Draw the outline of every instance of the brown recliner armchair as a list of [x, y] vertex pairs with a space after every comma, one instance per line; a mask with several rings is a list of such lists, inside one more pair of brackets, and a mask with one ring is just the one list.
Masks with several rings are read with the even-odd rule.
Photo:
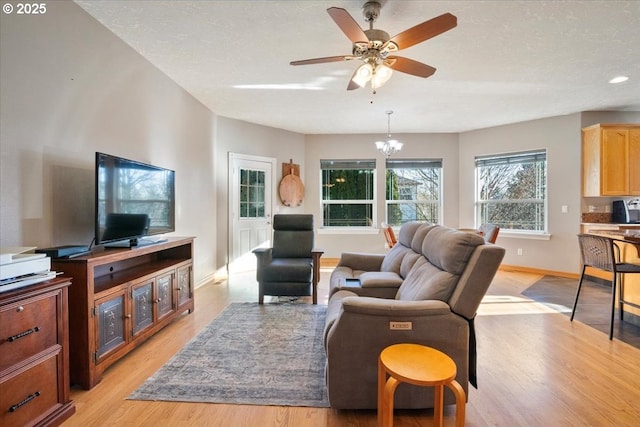
[[263, 305], [264, 295], [279, 296], [312, 296], [313, 304], [317, 304], [317, 287], [320, 271], [320, 258], [323, 252], [313, 248], [314, 242], [313, 215], [299, 214], [274, 215], [273, 222], [273, 245], [269, 248], [257, 248], [253, 252], [257, 257], [257, 269], [256, 274], [259, 287], [259, 303]]

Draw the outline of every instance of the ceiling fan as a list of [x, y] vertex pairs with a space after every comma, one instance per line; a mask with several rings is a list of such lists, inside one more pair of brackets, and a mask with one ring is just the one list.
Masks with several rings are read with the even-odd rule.
[[410, 28], [391, 38], [388, 33], [382, 30], [373, 28], [373, 23], [379, 17], [381, 5], [378, 1], [369, 1], [363, 5], [363, 14], [365, 19], [369, 24], [369, 30], [363, 30], [349, 13], [345, 9], [333, 7], [327, 9], [328, 13], [353, 44], [352, 54], [295, 61], [290, 62], [290, 65], [305, 65], [359, 59], [363, 61], [362, 65], [356, 69], [346, 90], [353, 90], [364, 86], [370, 81], [373, 92], [389, 80], [393, 70], [425, 78], [435, 74], [436, 68], [408, 58], [398, 56], [394, 53], [420, 43], [454, 28], [457, 24], [456, 16], [446, 13]]

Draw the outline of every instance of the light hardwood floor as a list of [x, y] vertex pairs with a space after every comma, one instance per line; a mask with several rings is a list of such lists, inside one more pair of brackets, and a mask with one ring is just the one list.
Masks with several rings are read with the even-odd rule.
[[[520, 293], [541, 277], [535, 274], [500, 271], [479, 311], [477, 320], [479, 389], [470, 388], [466, 414], [466, 426], [640, 426], [640, 350], [617, 340], [609, 341], [607, 335], [577, 321], [569, 322], [568, 317], [549, 307], [526, 298]], [[375, 411], [339, 411], [321, 408], [283, 407], [137, 401], [126, 400], [127, 396], [158, 369], [203, 327], [233, 301], [258, 301], [254, 273], [233, 275], [229, 280], [218, 284], [206, 284], [196, 290], [196, 308], [193, 314], [183, 316], [106, 371], [102, 382], [89, 391], [73, 388], [71, 395], [78, 411], [62, 426], [176, 426], [292, 426], [376, 426]], [[431, 410], [396, 412], [394, 420], [397, 427], [431, 426], [434, 418]], [[329, 269], [323, 268], [318, 303], [326, 304]], [[454, 405], [445, 408], [445, 427], [454, 424]]]

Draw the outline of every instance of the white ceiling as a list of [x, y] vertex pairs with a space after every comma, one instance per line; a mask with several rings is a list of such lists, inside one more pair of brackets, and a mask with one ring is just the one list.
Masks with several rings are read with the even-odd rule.
[[[325, 10], [332, 6], [344, 8], [367, 30], [361, 8], [366, 0], [350, 1], [155, 1], [75, 0], [84, 9], [218, 115], [306, 134], [345, 133], [387, 133], [387, 110], [393, 110], [391, 133], [458, 132], [583, 111], [606, 110], [640, 111], [640, 1], [417, 1], [383, 0], [382, 12], [374, 27], [393, 35], [448, 11], [458, 17], [458, 27], [397, 54], [437, 67], [434, 76], [425, 79], [397, 72], [374, 96], [369, 88], [347, 91], [348, 80], [359, 63], [350, 61], [301, 66], [288, 65], [293, 60], [351, 54], [351, 43]], [[618, 75], [630, 76], [630, 80], [614, 86], [607, 81]]]

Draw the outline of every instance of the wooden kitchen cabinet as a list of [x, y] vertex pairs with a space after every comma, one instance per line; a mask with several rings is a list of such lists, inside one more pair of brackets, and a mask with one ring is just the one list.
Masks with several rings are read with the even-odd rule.
[[55, 259], [52, 267], [73, 278], [69, 292], [70, 310], [70, 381], [87, 389], [94, 387], [101, 379], [103, 373], [107, 368], [161, 329], [181, 313], [194, 310], [193, 255], [193, 238], [169, 238], [166, 242], [148, 246], [120, 249], [109, 249], [86, 256], [69, 259]]
[[587, 197], [602, 196], [635, 196], [640, 195], [640, 124], [598, 124], [582, 129], [583, 196]]

